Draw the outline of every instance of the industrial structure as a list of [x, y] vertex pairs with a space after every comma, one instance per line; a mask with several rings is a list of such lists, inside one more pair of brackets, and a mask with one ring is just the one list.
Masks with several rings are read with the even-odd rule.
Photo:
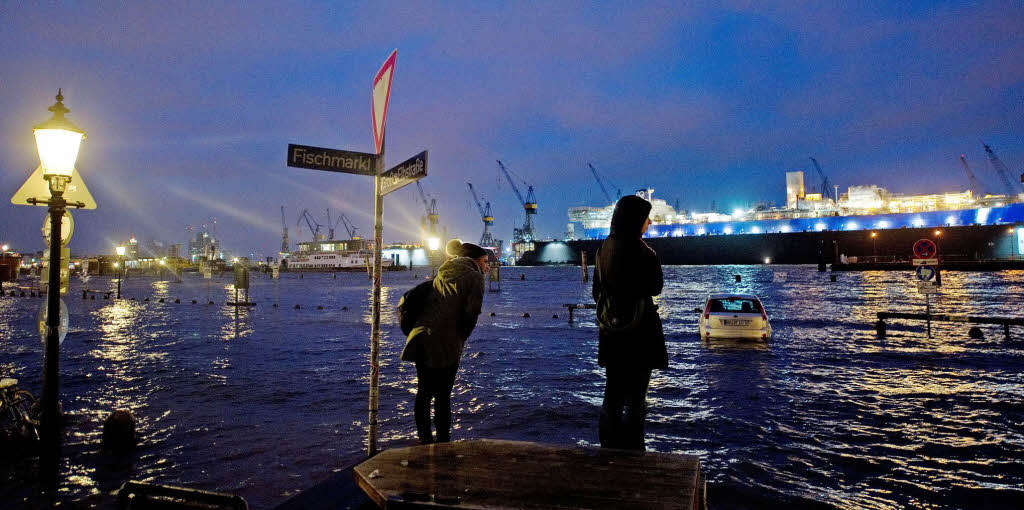
[[492, 248], [496, 246], [490, 230], [494, 218], [491, 211], [491, 206], [490, 202], [486, 202], [486, 206], [482, 205], [480, 200], [477, 195], [472, 183], [467, 182], [475, 203], [483, 221], [484, 227], [479, 244], [482, 247]]
[[536, 239], [536, 235], [533, 224], [533, 217], [538, 213], [538, 206], [533, 187], [523, 180], [523, 184], [527, 186], [528, 190], [525, 199], [516, 185], [510, 173], [500, 160], [497, 161], [500, 170], [509, 183], [525, 211], [526, 215], [524, 225], [520, 228], [514, 228], [513, 233], [513, 255], [516, 260], [520, 259], [525, 253], [534, 249], [533, 243]]
[[439, 215], [437, 209], [437, 203], [436, 198], [430, 198], [428, 203], [428, 198], [422, 187], [421, 183], [417, 179], [416, 183], [420, 196], [424, 206], [425, 214], [422, 218], [421, 224], [424, 234], [423, 238], [432, 237], [436, 237], [438, 233], [437, 227], [439, 219]]

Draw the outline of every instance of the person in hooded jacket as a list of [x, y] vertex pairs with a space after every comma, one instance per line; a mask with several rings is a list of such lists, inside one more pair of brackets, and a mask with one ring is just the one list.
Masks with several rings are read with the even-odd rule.
[[434, 404], [434, 421], [437, 442], [450, 442], [451, 424], [451, 395], [465, 343], [475, 326], [481, 310], [484, 290], [483, 276], [489, 269], [487, 250], [470, 243], [462, 243], [459, 247], [447, 246], [446, 250], [457, 256], [443, 263], [433, 281], [433, 289], [407, 340], [401, 355], [401, 360], [415, 362], [418, 380], [414, 411], [418, 436], [422, 445], [435, 442], [431, 429], [430, 408], [432, 399]]
[[606, 385], [599, 423], [599, 436], [602, 447], [638, 450], [645, 450], [644, 429], [647, 410], [646, 396], [652, 369], [667, 369], [668, 358], [662, 323], [652, 298], [661, 293], [664, 284], [659, 256], [641, 239], [650, 224], [651, 203], [638, 196], [624, 196], [618, 200], [613, 213], [609, 235], [603, 242], [597, 253], [592, 293], [601, 315], [602, 297], [606, 305], [614, 299], [628, 311], [622, 329], [610, 327], [604, 317], [599, 317], [598, 365], [606, 369]]

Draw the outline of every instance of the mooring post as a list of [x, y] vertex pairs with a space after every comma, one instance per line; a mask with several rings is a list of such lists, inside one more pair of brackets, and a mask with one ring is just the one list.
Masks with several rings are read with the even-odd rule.
[[1004, 323], [1004, 331], [1006, 341], [1011, 339], [1010, 332], [1010, 324], [1008, 323]]
[[587, 282], [589, 278], [588, 271], [587, 254], [585, 250], [581, 250], [581, 255], [582, 281]]

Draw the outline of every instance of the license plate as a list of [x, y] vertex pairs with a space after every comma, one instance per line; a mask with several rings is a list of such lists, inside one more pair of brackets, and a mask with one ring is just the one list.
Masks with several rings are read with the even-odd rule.
[[746, 326], [750, 324], [750, 320], [727, 319], [723, 320], [723, 324], [727, 326]]

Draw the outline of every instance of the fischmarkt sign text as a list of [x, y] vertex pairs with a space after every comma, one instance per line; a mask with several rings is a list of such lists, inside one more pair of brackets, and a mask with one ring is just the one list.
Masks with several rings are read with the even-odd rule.
[[294, 167], [371, 176], [376, 175], [376, 165], [377, 155], [375, 154], [292, 144], [288, 144], [287, 166]]
[[426, 176], [427, 174], [427, 151], [424, 151], [396, 166], [382, 174], [381, 179], [381, 194], [384, 195], [401, 188]]

